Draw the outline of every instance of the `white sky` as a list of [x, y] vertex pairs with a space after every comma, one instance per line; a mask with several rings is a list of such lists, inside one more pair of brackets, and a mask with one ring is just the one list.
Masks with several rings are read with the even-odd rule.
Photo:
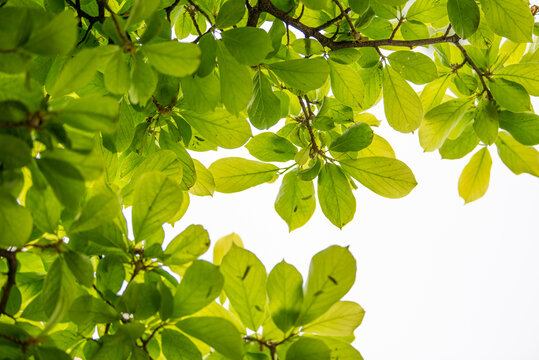
[[[325, 219], [319, 207], [307, 225], [291, 233], [272, 207], [281, 182], [266, 184], [235, 194], [215, 194], [213, 198], [191, 196], [191, 204], [184, 218], [174, 228], [166, 227], [167, 240], [171, 239], [190, 224], [202, 224], [209, 232], [213, 242], [232, 232], [239, 233], [248, 249], [254, 252], [266, 266], [268, 272], [283, 258], [297, 267], [306, 276], [311, 256], [333, 244], [349, 245], [358, 263], [356, 284], [345, 298], [360, 303], [366, 311], [364, 322], [356, 332], [355, 345], [366, 360], [482, 360], [535, 360], [539, 358], [539, 233], [537, 228], [539, 191], [538, 179], [526, 174], [517, 176], [510, 172], [499, 159], [494, 146], [490, 147], [493, 165], [489, 191], [483, 199], [465, 206], [457, 191], [458, 177], [472, 154], [460, 160], [441, 160], [438, 153], [423, 153], [416, 136], [400, 134], [388, 127], [380, 105], [370, 111], [384, 121], [382, 127], [374, 131], [390, 141], [400, 159], [411, 167], [419, 183], [409, 196], [396, 200], [381, 198], [363, 187], [356, 191], [357, 211], [354, 220], [341, 231]], [[191, 154], [208, 166], [217, 158], [228, 156], [252, 157], [244, 149]], [[203, 257], [211, 260], [211, 250]]]

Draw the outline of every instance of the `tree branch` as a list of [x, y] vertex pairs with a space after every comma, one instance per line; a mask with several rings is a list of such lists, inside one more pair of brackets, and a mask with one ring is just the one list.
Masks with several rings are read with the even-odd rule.
[[2, 289], [2, 295], [0, 299], [0, 315], [3, 314], [9, 315], [6, 313], [6, 309], [10, 294], [11, 291], [16, 282], [15, 283], [15, 278], [18, 266], [16, 258], [16, 251], [9, 251], [4, 249], [0, 249], [0, 257], [6, 258], [8, 266], [7, 280]]
[[196, 3], [191, 0], [188, 0], [188, 2], [193, 8], [204, 16], [210, 24], [211, 25], [213, 26], [213, 23], [211, 19], [208, 14], [199, 7]]
[[457, 41], [454, 43], [461, 52], [466, 60], [477, 74], [479, 77], [483, 87], [483, 91], [487, 93], [487, 96], [489, 100], [490, 100], [494, 99], [484, 79], [485, 75], [485, 74], [480, 71], [480, 70], [470, 57], [464, 47]]
[[304, 100], [308, 103], [304, 104], [302, 96], [298, 96], [299, 101], [305, 117], [304, 123], [310, 135], [311, 141], [311, 153], [312, 157], [317, 156], [315, 155], [322, 154], [317, 144], [313, 129], [312, 128], [310, 122], [314, 115], [310, 107], [310, 103], [306, 95]]
[[334, 18], [319, 26], [313, 29], [316, 31], [319, 31], [324, 29], [330, 26], [336, 22], [342, 19], [346, 13], [350, 12], [351, 10], [352, 9], [348, 8], [341, 12], [341, 14]]
[[[450, 36], [445, 35], [438, 37], [414, 40], [402, 40], [386, 39], [372, 40], [350, 41], [335, 41], [320, 32], [321, 28], [325, 26], [325, 24], [315, 28], [306, 25], [273, 5], [270, 0], [259, 0], [258, 4], [252, 9], [258, 12], [266, 12], [281, 20], [286, 23], [291, 25], [298, 30], [304, 33], [306, 37], [312, 37], [318, 40], [324, 46], [334, 50], [345, 48], [360, 47], [373, 47], [388, 46], [407, 47], [412, 48], [418, 46], [430, 45], [440, 43], [454, 43], [460, 40], [457, 34]], [[334, 23], [338, 18], [329, 21]]]
[[339, 8], [341, 12], [347, 21], [350, 27], [354, 40], [359, 40], [360, 36], [360, 35], [356, 30], [351, 19], [348, 14], [345, 10], [341, 3], [340, 4], [339, 0], [333, 0], [333, 1]]
[[78, 1], [76, 5], [72, 0], [66, 0], [66, 3], [70, 6], [75, 9], [79, 18], [84, 18], [91, 22], [91, 23], [99, 21], [101, 22], [105, 20], [100, 18], [100, 16], [93, 16], [81, 9], [79, 2]]

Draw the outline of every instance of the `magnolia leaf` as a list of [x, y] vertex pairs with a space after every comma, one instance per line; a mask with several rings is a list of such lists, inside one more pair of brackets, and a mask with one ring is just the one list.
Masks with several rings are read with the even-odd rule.
[[458, 183], [459, 194], [465, 201], [467, 203], [474, 201], [482, 197], [488, 189], [490, 177], [490, 172], [492, 164], [492, 160], [488, 148], [484, 147], [475, 154], [472, 157], [463, 170]]

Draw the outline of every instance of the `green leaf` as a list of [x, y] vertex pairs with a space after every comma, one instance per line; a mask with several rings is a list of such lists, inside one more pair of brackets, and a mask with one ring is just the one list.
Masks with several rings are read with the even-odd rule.
[[31, 212], [34, 224], [37, 228], [44, 232], [54, 233], [57, 227], [60, 217], [62, 208], [51, 189], [48, 187], [44, 189], [39, 189], [33, 186], [28, 191], [26, 197], [26, 208]]
[[294, 342], [288, 349], [286, 353], [286, 360], [302, 360], [306, 359], [313, 360], [330, 360], [330, 349], [323, 341], [313, 338], [301, 337], [298, 341]]
[[220, 293], [223, 287], [224, 279], [216, 266], [206, 261], [198, 260], [188, 267], [182, 278], [182, 280], [177, 288], [174, 298], [174, 317], [181, 317], [192, 314], [202, 309], [214, 300]]
[[373, 137], [373, 133], [371, 127], [364, 123], [358, 123], [351, 126], [341, 135], [331, 142], [329, 149], [331, 151], [341, 152], [354, 151], [358, 151], [363, 149], [367, 147], [372, 143]]
[[73, 251], [68, 251], [63, 255], [64, 257], [65, 263], [79, 283], [87, 287], [91, 287], [94, 281], [94, 270], [93, 266], [89, 257], [83, 254]]
[[389, 198], [400, 198], [408, 195], [417, 184], [417, 182], [412, 172], [408, 166], [397, 159], [372, 156], [374, 157], [367, 157], [354, 160], [343, 160], [340, 162], [343, 170], [349, 174], [357, 180], [363, 185], [379, 195]]
[[134, 198], [132, 216], [134, 237], [139, 242], [148, 238], [156, 231], [161, 229], [162, 224], [172, 218], [180, 207], [182, 197], [177, 185], [172, 181], [162, 172], [149, 172], [142, 175], [135, 186]]
[[89, 131], [100, 131], [108, 133], [112, 132], [116, 129], [118, 121], [119, 106], [118, 101], [112, 98], [97, 95], [90, 96], [71, 100], [64, 105], [55, 110], [59, 119], [69, 125], [78, 129]]
[[269, 181], [275, 176], [279, 168], [271, 164], [235, 157], [229, 157], [220, 159], [211, 164], [209, 168], [214, 178], [217, 192], [230, 193], [242, 191]]
[[336, 303], [324, 314], [312, 322], [304, 326], [301, 330], [305, 333], [323, 336], [336, 336], [340, 337], [345, 336], [352, 336], [355, 329], [360, 325], [363, 320], [365, 313], [364, 309], [356, 303], [347, 301], [341, 301]]
[[422, 22], [427, 23], [431, 23], [447, 15], [447, 0], [439, 0], [435, 1], [429, 0], [415, 0], [409, 8], [406, 16], [408, 20], [413, 20]]
[[242, 341], [242, 336], [234, 325], [227, 320], [217, 317], [190, 317], [175, 324], [181, 330], [189, 335], [201, 340], [222, 354], [233, 360], [241, 360], [243, 357]]
[[197, 177], [195, 184], [189, 189], [189, 192], [194, 195], [201, 196], [212, 196], [215, 191], [215, 182], [212, 174], [202, 163], [195, 159], [193, 159], [196, 171]]
[[192, 74], [197, 70], [200, 63], [200, 50], [197, 45], [188, 43], [181, 43], [172, 39], [171, 41], [156, 43], [146, 44], [141, 47], [141, 49], [148, 58], [151, 65], [158, 71], [166, 75], [181, 77], [187, 76]]
[[201, 135], [208, 140], [217, 145], [224, 148], [231, 149], [239, 147], [245, 143], [252, 135], [248, 121], [244, 118], [236, 115], [233, 115], [223, 109], [216, 109], [216, 111], [209, 113], [201, 114], [189, 111], [182, 112], [182, 115], [187, 123], [193, 127]]
[[163, 354], [167, 360], [183, 360], [187, 359], [192, 360], [202, 360], [202, 355], [195, 344], [187, 337], [180, 332], [170, 329], [164, 329], [161, 333], [161, 343]]
[[267, 129], [276, 124], [281, 119], [281, 106], [279, 98], [273, 93], [271, 85], [265, 75], [264, 76], [260, 70], [255, 75], [253, 81], [253, 96], [248, 106], [248, 113], [250, 122], [258, 129]]
[[532, 35], [534, 23], [534, 18], [531, 13], [527, 2], [519, 0], [481, 0], [482, 9], [485, 15], [488, 24], [493, 31], [498, 35], [506, 37], [515, 42], [523, 43], [532, 41]]
[[201, 62], [198, 70], [197, 71], [197, 76], [204, 77], [212, 73], [216, 65], [217, 43], [213, 36], [212, 32], [208, 32], [200, 38], [199, 45], [201, 52]]
[[215, 21], [215, 26], [219, 28], [226, 28], [234, 25], [240, 21], [243, 17], [245, 12], [245, 3], [241, 0], [227, 0], [221, 7]]
[[531, 107], [530, 98], [525, 88], [521, 85], [515, 82], [506, 80], [502, 78], [501, 79], [489, 80], [488, 85], [491, 92], [494, 98], [498, 104], [507, 109], [514, 112], [530, 111]]
[[361, 78], [353, 68], [347, 65], [343, 65], [333, 61], [329, 61], [330, 69], [331, 88], [335, 97], [343, 104], [355, 108], [361, 108], [365, 94], [365, 87]]
[[3, 248], [7, 248], [13, 246], [20, 248], [27, 242], [32, 231], [32, 217], [30, 211], [24, 207], [18, 204], [16, 200], [10, 195], [0, 190], [0, 246]]
[[291, 45], [293, 49], [298, 53], [304, 55], [308, 57], [315, 55], [319, 55], [324, 53], [324, 49], [322, 45], [317, 40], [308, 38], [296, 39]]
[[167, 265], [181, 265], [186, 264], [195, 260], [200, 256], [207, 251], [210, 245], [210, 240], [207, 231], [200, 225], [190, 225], [187, 229], [175, 237], [168, 245], [164, 252], [165, 259], [164, 262]]
[[57, 257], [50, 267], [44, 280], [42, 293], [43, 309], [49, 318], [49, 322], [48, 326], [51, 326], [62, 319], [69, 309], [76, 293], [76, 285], [74, 277], [68, 269], [62, 257]]
[[54, 192], [58, 200], [67, 208], [73, 210], [77, 209], [81, 200], [85, 193], [84, 179], [78, 170], [74, 166], [67, 162], [61, 160], [42, 158], [37, 161], [39, 169], [44, 176]]
[[297, 149], [290, 141], [271, 132], [265, 132], [253, 137], [245, 146], [251, 155], [262, 161], [270, 161], [283, 162], [293, 160], [298, 151]]
[[31, 153], [31, 149], [28, 147], [27, 143], [20, 138], [5, 134], [0, 134], [0, 162], [2, 169], [13, 169], [22, 167], [30, 163], [32, 159]]
[[459, 159], [463, 157], [469, 153], [474, 150], [479, 143], [479, 139], [476, 134], [473, 125], [469, 125], [455, 140], [447, 139], [439, 150], [439, 152], [443, 159]]
[[72, 50], [75, 45], [77, 37], [77, 22], [73, 12], [67, 10], [57, 15], [53, 19], [38, 30], [33, 32], [32, 36], [24, 46], [25, 49], [35, 54], [47, 56], [66, 55]]
[[388, 58], [393, 69], [402, 75], [405, 79], [417, 84], [424, 84], [429, 83], [437, 79], [438, 75], [435, 63], [427, 56], [421, 53], [409, 51], [397, 51], [390, 54]]
[[84, 326], [90, 324], [97, 324], [110, 323], [119, 320], [120, 315], [109, 305], [102, 300], [89, 295], [83, 295], [74, 300], [69, 310], [69, 319], [79, 326]]
[[318, 179], [318, 199], [324, 215], [336, 226], [341, 229], [353, 219], [356, 209], [356, 201], [349, 184], [348, 180], [340, 168], [336, 165], [328, 163], [321, 169]]
[[507, 111], [502, 111], [498, 114], [501, 128], [508, 131], [517, 141], [524, 145], [535, 145], [539, 144], [539, 115], [528, 113], [514, 113]]
[[252, 66], [258, 65], [265, 59], [267, 54], [273, 49], [269, 35], [262, 29], [251, 27], [241, 27], [226, 31], [221, 34], [223, 42], [232, 56], [241, 64]]
[[354, 258], [347, 247], [342, 247], [334, 245], [318, 253], [312, 258], [309, 270], [309, 275], [306, 287], [306, 291], [301, 313], [296, 325], [301, 325], [309, 323], [316, 319], [327, 311], [349, 291], [355, 281], [356, 271], [356, 262]]
[[329, 4], [329, 0], [301, 0], [301, 1], [307, 8], [315, 10], [319, 10], [327, 8]]
[[434, 151], [440, 147], [456, 125], [469, 108], [471, 105], [470, 100], [466, 99], [456, 99], [445, 102], [433, 108], [426, 113], [424, 120], [421, 125], [418, 133], [421, 146], [426, 151]]
[[211, 73], [201, 79], [199, 76], [189, 76], [181, 79], [184, 104], [186, 109], [192, 110], [198, 113], [213, 112], [219, 103], [220, 97], [220, 93], [219, 80], [215, 73]]
[[76, 53], [74, 57], [69, 59], [58, 75], [57, 79], [51, 92], [51, 96], [55, 97], [60, 97], [82, 88], [88, 84], [93, 78], [100, 63], [96, 49], [82, 49], [80, 52]]
[[96, 276], [96, 284], [97, 288], [103, 291], [107, 290], [116, 293], [120, 290], [122, 286], [125, 279], [125, 271], [124, 266], [119, 260], [119, 259], [113, 256], [106, 256], [104, 259], [100, 260], [97, 267]]
[[141, 53], [137, 53], [134, 66], [132, 70], [131, 85], [129, 92], [130, 101], [135, 104], [145, 105], [156, 89], [158, 80], [157, 75], [149, 65], [145, 63]]
[[269, 309], [274, 323], [285, 333], [293, 327], [300, 313], [303, 300], [303, 291], [302, 287], [303, 281], [301, 274], [295, 267], [287, 263], [283, 260], [274, 267], [270, 273], [267, 280], [267, 292], [269, 299]]
[[349, 0], [349, 4], [351, 8], [354, 12], [358, 14], [362, 14], [368, 9], [369, 5], [369, 0]]
[[489, 185], [491, 166], [492, 168], [492, 160], [488, 148], [484, 147], [475, 154], [472, 157], [463, 170], [458, 183], [459, 194], [465, 201], [467, 203], [474, 201], [482, 197], [487, 191]]
[[426, 85], [420, 95], [420, 98], [424, 108], [424, 110], [428, 112], [430, 110], [441, 103], [446, 93], [448, 87], [452, 78], [450, 75], [446, 75], [437, 79]]
[[312, 181], [307, 181], [301, 180], [298, 176], [298, 172], [295, 170], [286, 174], [283, 178], [282, 183], [275, 201], [275, 210], [279, 215], [288, 225], [290, 231], [298, 228], [307, 223], [314, 213], [316, 206], [315, 193]]
[[299, 90], [308, 91], [317, 89], [324, 85], [330, 72], [329, 66], [326, 60], [320, 57], [312, 59], [297, 59], [278, 62], [269, 65], [270, 68], [286, 85]]
[[493, 101], [482, 99], [476, 109], [475, 118], [473, 126], [476, 133], [480, 140], [485, 144], [490, 145], [494, 143], [497, 137], [499, 125], [498, 114], [496, 107], [496, 103]]
[[107, 63], [104, 70], [104, 84], [106, 89], [113, 94], [124, 94], [130, 89], [130, 71], [125, 54], [121, 49], [118, 49], [111, 57]]
[[518, 64], [509, 65], [495, 72], [494, 79], [499, 77], [503, 79], [518, 83], [523, 86], [530, 95], [535, 96], [539, 96], [539, 62], [532, 63], [528, 63]]
[[383, 86], [384, 100], [384, 106], [385, 112], [388, 122], [395, 130], [406, 133], [416, 130], [419, 126], [423, 117], [423, 106], [418, 96], [411, 86], [406, 82], [402, 76], [389, 66], [385, 67]]
[[220, 270], [225, 279], [224, 288], [226, 294], [239, 317], [245, 325], [253, 331], [257, 331], [264, 321], [266, 301], [266, 279], [267, 277], [265, 267], [255, 255], [249, 251], [237, 246], [232, 246], [230, 250], [225, 255], [220, 266]]
[[539, 177], [539, 152], [534, 147], [526, 146], [521, 144], [508, 134], [504, 132], [500, 132], [496, 141], [496, 144], [499, 156], [506, 166], [514, 173], [518, 175], [523, 173], [527, 173]]
[[81, 232], [91, 230], [104, 223], [113, 220], [121, 214], [121, 204], [117, 195], [110, 190], [107, 189], [98, 193], [87, 201], [87, 202], [82, 209], [80, 215], [68, 230], [71, 232]]
[[218, 49], [218, 57], [220, 80], [220, 85], [221, 99], [227, 110], [232, 113], [236, 114], [245, 109], [249, 103], [252, 97], [253, 91], [251, 75], [247, 66], [239, 64], [222, 43], [217, 41]]
[[461, 38], [465, 39], [475, 33], [479, 25], [480, 19], [480, 13], [479, 8], [475, 2], [475, 0], [448, 0], [447, 5], [447, 10], [450, 22], [454, 30]]

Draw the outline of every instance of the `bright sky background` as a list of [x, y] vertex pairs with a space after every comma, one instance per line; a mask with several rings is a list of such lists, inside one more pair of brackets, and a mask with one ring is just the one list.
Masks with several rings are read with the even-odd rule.
[[[460, 160], [441, 160], [438, 153], [423, 153], [416, 136], [400, 134], [390, 128], [385, 121], [375, 132], [390, 140], [399, 158], [411, 167], [419, 183], [409, 196], [398, 200], [385, 199], [361, 187], [356, 191], [357, 211], [354, 220], [341, 231], [332, 225], [323, 215], [319, 207], [307, 225], [290, 233], [285, 223], [274, 210], [273, 205], [280, 183], [266, 184], [235, 194], [215, 194], [212, 198], [191, 196], [191, 204], [184, 218], [173, 227], [165, 228], [168, 241], [190, 224], [202, 224], [209, 232], [213, 242], [234, 231], [241, 236], [247, 249], [253, 251], [264, 263], [268, 272], [282, 259], [293, 264], [306, 276], [311, 256], [333, 244], [349, 245], [358, 263], [356, 284], [345, 298], [360, 303], [366, 311], [365, 319], [357, 331], [355, 345], [366, 360], [482, 360], [535, 360], [539, 358], [539, 234], [537, 227], [539, 210], [539, 180], [527, 174], [517, 176], [510, 172], [498, 158], [494, 145], [490, 148], [493, 160], [490, 188], [483, 199], [465, 206], [457, 191], [458, 177], [472, 154]], [[244, 150], [191, 153], [208, 167], [217, 158], [228, 156], [252, 157]], [[379, 119], [386, 120], [379, 105], [371, 110]], [[211, 250], [203, 257], [211, 260]]]

